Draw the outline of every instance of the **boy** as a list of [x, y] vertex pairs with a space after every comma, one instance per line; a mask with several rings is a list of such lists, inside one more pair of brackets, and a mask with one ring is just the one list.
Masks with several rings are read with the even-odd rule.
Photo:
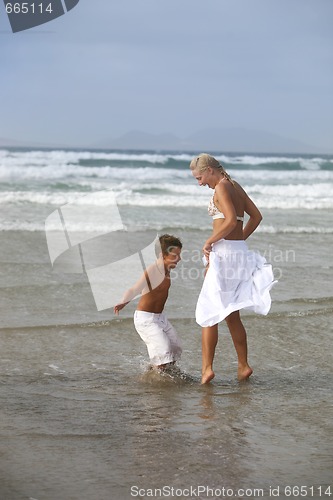
[[178, 338], [177, 333], [163, 312], [164, 306], [168, 296], [168, 292], [171, 284], [170, 271], [175, 268], [178, 263], [181, 259], [180, 254], [181, 254], [182, 244], [178, 238], [169, 234], [165, 234], [159, 237], [159, 251], [157, 252], [157, 260], [146, 269], [141, 277], [135, 285], [126, 291], [120, 303], [114, 306], [114, 312], [118, 315], [120, 310], [124, 308], [129, 302], [139, 294], [141, 295], [137, 308], [134, 314], [134, 324], [138, 333], [147, 346], [149, 356], [153, 366], [159, 369], [164, 369], [170, 365], [174, 364], [180, 357], [182, 351], [180, 342]]

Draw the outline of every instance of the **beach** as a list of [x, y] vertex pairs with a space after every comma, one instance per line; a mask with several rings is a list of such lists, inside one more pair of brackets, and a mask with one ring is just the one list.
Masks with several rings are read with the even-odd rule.
[[[245, 310], [242, 315], [248, 333], [249, 361], [255, 372], [247, 383], [238, 383], [236, 356], [225, 324], [221, 324], [215, 364], [216, 378], [207, 388], [200, 385], [201, 351], [200, 329], [193, 316], [203, 277], [201, 249], [212, 225], [206, 209], [212, 190], [198, 187], [189, 170], [190, 153], [8, 149], [0, 151], [1, 306], [1, 424], [0, 499], [87, 500], [176, 497], [181, 498], [328, 498], [332, 492], [332, 381], [331, 348], [333, 328], [332, 259], [333, 158], [326, 156], [217, 154], [231, 176], [240, 182], [261, 209], [264, 218], [260, 228], [247, 240], [250, 248], [261, 253], [272, 265], [277, 283], [271, 291], [272, 306], [268, 316], [259, 316]], [[182, 261], [172, 273], [172, 285], [165, 312], [178, 331], [184, 347], [179, 366], [165, 376], [150, 372], [146, 348], [133, 327], [134, 300], [115, 318], [111, 307], [98, 307], [88, 271], [108, 263], [117, 250], [124, 257], [147, 248], [160, 233], [176, 234], [183, 242]], [[75, 259], [66, 260], [66, 244], [51, 264], [50, 251], [51, 215], [62, 213], [66, 224], [68, 207], [83, 214], [69, 234], [79, 234], [83, 268], [73, 268]], [[128, 232], [132, 246], [122, 251], [116, 245]], [[118, 208], [122, 228], [107, 214]]]

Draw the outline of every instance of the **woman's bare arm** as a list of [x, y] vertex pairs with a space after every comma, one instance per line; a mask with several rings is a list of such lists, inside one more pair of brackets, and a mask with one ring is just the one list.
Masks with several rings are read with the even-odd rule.
[[250, 217], [245, 226], [243, 230], [244, 241], [253, 233], [258, 226], [262, 220], [262, 215], [258, 208], [248, 195], [244, 191], [245, 195], [245, 203], [244, 210]]

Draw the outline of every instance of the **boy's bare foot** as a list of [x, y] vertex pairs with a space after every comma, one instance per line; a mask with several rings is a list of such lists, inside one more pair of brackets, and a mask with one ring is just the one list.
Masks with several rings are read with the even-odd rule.
[[238, 380], [241, 381], [245, 380], [249, 378], [253, 372], [252, 368], [248, 365], [237, 368], [239, 369], [238, 370]]
[[215, 376], [215, 374], [212, 369], [208, 368], [210, 369], [206, 369], [205, 372], [202, 373], [202, 377], [201, 384], [206, 384], [210, 382]]
[[167, 370], [167, 369], [172, 367], [175, 363], [175, 361], [174, 361], [172, 362], [171, 362], [159, 365], [155, 365], [155, 369], [160, 370]]

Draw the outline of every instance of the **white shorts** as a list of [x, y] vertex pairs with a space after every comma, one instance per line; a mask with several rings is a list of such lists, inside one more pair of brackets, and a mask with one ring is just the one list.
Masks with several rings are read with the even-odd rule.
[[135, 311], [134, 316], [134, 324], [138, 333], [147, 346], [149, 356], [152, 364], [159, 365], [173, 362], [180, 358], [182, 350], [180, 340], [178, 339], [177, 332], [168, 320], [164, 313], [157, 314], [144, 311]]

